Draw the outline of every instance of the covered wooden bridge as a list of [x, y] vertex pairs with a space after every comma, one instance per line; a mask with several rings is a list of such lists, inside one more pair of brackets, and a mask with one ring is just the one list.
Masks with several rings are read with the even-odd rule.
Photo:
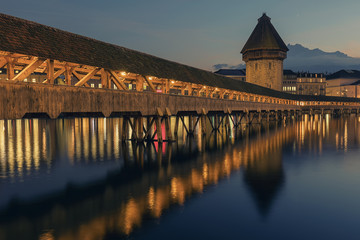
[[[244, 120], [248, 123], [263, 119], [280, 119], [285, 116], [301, 114], [302, 106], [311, 106], [311, 110], [318, 109], [339, 108], [357, 112], [360, 106], [359, 100], [347, 98], [302, 96], [292, 95], [217, 75], [213, 73], [163, 59], [143, 53], [39, 24], [0, 13], [0, 68], [7, 75], [0, 80], [0, 119], [13, 119], [31, 116], [47, 115], [51, 118], [62, 116], [96, 115], [108, 117], [113, 116], [123, 116], [129, 123], [124, 125], [132, 127], [136, 138], [141, 139], [148, 137], [152, 125], [157, 125], [159, 130], [162, 119], [168, 122], [170, 116], [177, 115], [177, 125], [184, 115], [195, 116], [193, 121], [190, 116], [187, 128], [188, 133], [193, 132], [197, 123], [206, 120], [205, 116], [221, 116], [210, 123], [216, 130], [226, 114], [236, 127]], [[35, 81], [30, 77], [34, 74], [44, 75], [42, 81]], [[147, 125], [143, 123], [143, 117], [149, 117]]]

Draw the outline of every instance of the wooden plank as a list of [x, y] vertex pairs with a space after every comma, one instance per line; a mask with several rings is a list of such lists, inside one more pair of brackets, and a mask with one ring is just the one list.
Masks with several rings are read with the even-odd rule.
[[[79, 81], [84, 77], [78, 73], [74, 70], [70, 72], [75, 76], [75, 79], [76, 77]], [[87, 87], [89, 87], [91, 86], [87, 84], [87, 83], [83, 84]]]
[[71, 85], [71, 79], [73, 68], [69, 68], [71, 67], [67, 65], [65, 65], [65, 81], [67, 85]]
[[138, 77], [136, 80], [136, 90], [139, 91], [143, 91], [143, 87], [144, 79], [142, 77]]
[[95, 75], [100, 69], [101, 68], [96, 68], [94, 69], [86, 75], [78, 82], [74, 85], [77, 86], [81, 86], [83, 85]]
[[60, 75], [64, 73], [66, 69], [64, 68], [66, 67], [62, 68], [54, 73], [54, 77], [53, 75], [54, 80], [58, 78]]
[[50, 84], [54, 84], [54, 60], [50, 59], [49, 59], [45, 62], [47, 62], [47, 77], [48, 81]]
[[124, 90], [128, 90], [128, 89], [121, 79], [120, 78], [115, 71], [110, 70], [109, 72], [112, 77], [112, 79], [115, 85], [120, 89]]
[[14, 78], [14, 64], [13, 59], [7, 58], [7, 79], [9, 79], [9, 80]]
[[44, 63], [45, 59], [34, 58], [32, 62], [26, 67], [18, 74], [10, 80], [15, 81], [22, 81], [26, 78], [32, 73], [33, 73], [35, 69], [39, 67], [40, 65]]
[[110, 86], [110, 80], [111, 80], [109, 75], [107, 71], [105, 69], [101, 69], [101, 82], [102, 88], [110, 88], [111, 84]]

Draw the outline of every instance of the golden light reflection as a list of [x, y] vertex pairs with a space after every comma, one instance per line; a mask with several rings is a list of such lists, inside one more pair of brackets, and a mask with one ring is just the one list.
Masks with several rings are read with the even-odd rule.
[[55, 238], [52, 231], [47, 231], [49, 232], [44, 233], [39, 236], [39, 240], [55, 240]]
[[122, 225], [123, 231], [124, 233], [128, 235], [133, 229], [134, 227], [139, 226], [140, 226], [142, 218], [141, 219], [141, 214], [140, 209], [137, 203], [134, 199], [131, 198], [126, 205], [124, 210], [125, 214], [124, 212], [125, 217], [124, 218], [124, 225]]
[[[0, 146], [7, 146], [0, 149], [0, 160], [2, 176], [11, 178], [16, 174], [21, 175], [25, 168], [27, 172], [41, 169], [47, 161], [56, 161], [51, 158], [44, 160], [45, 156], [51, 156], [50, 151], [55, 151], [59, 148], [54, 137], [58, 137], [59, 142], [66, 141], [66, 149], [70, 164], [79, 164], [83, 161], [90, 163], [102, 155], [101, 159], [112, 159], [126, 156], [135, 161], [128, 161], [141, 169], [142, 173], [138, 180], [111, 185], [111, 190], [95, 194], [84, 200], [57, 210], [55, 206], [52, 210], [32, 222], [27, 223], [27, 230], [48, 224], [56, 225], [57, 221], [76, 218], [82, 219], [80, 226], [69, 224], [69, 231], [62, 231], [56, 228], [50, 234], [56, 233], [57, 239], [103, 239], [108, 231], [120, 232], [127, 235], [142, 224], [143, 219], [149, 216], [159, 218], [171, 205], [183, 205], [193, 194], [202, 193], [207, 187], [215, 184], [242, 168], [248, 175], [252, 172], [264, 176], [281, 173], [283, 148], [290, 146], [292, 150], [309, 149], [316, 153], [321, 153], [325, 143], [331, 144], [337, 148], [346, 151], [353, 142], [358, 141], [355, 135], [359, 133], [357, 127], [357, 117], [353, 121], [339, 122], [327, 117], [323, 120], [318, 118], [309, 120], [306, 116], [304, 120], [285, 127], [275, 126], [275, 130], [258, 126], [251, 128], [240, 129], [243, 139], [241, 143], [229, 148], [223, 148], [225, 142], [232, 144], [223, 135], [191, 143], [184, 141], [184, 149], [188, 152], [211, 145], [220, 147], [224, 151], [219, 154], [214, 154], [210, 151], [204, 151], [189, 164], [185, 161], [180, 163], [171, 163], [171, 156], [165, 160], [166, 151], [162, 151], [169, 148], [168, 143], [158, 148], [158, 153], [154, 147], [147, 149], [145, 163], [138, 160], [143, 155], [137, 145], [127, 144], [123, 148], [120, 141], [121, 123], [119, 119], [105, 119], [99, 120], [85, 119], [65, 119], [64, 124], [67, 134], [59, 133], [54, 126], [46, 127], [46, 123], [38, 120], [6, 121], [0, 121]], [[159, 155], [163, 158], [161, 166], [157, 166], [155, 173], [144, 169], [144, 165], [155, 165]], [[4, 227], [0, 225], [0, 231], [9, 231], [15, 227]], [[23, 154], [18, 153], [19, 149], [25, 149]], [[254, 137], [249, 138], [251, 130]]]
[[0, 177], [5, 177], [6, 175], [6, 170], [7, 164], [5, 156], [6, 156], [5, 149], [6, 149], [5, 140], [5, 122], [4, 120], [0, 120], [0, 163], [1, 173]]

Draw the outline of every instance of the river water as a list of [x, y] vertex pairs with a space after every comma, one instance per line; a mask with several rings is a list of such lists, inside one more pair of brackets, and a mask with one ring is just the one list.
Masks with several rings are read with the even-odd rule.
[[360, 118], [353, 115], [340, 118], [331, 118], [328, 114], [325, 118], [304, 116], [302, 120], [250, 126], [230, 131], [223, 128], [220, 133], [209, 133], [203, 138], [197, 130], [194, 137], [187, 137], [182, 127], [177, 141], [173, 143], [151, 143], [139, 144], [120, 141], [122, 120], [115, 118], [109, 119], [101, 118], [0, 120], [0, 239], [59, 239], [63, 240], [128, 239], [360, 239]]

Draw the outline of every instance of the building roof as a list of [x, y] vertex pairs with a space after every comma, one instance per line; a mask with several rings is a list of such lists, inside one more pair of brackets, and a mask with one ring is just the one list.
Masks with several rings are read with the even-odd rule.
[[337, 79], [341, 78], [350, 79], [360, 79], [360, 71], [356, 70], [341, 70], [339, 71], [334, 73], [328, 76], [327, 75], [327, 80]]
[[297, 73], [296, 73], [291, 70], [289, 70], [285, 69], [284, 71], [283, 69], [283, 75], [293, 75], [297, 76]]
[[258, 23], [240, 53], [245, 53], [246, 51], [255, 50], [279, 50], [287, 52], [289, 50], [286, 45], [281, 38], [274, 27], [270, 22], [271, 18], [264, 13], [261, 18], [258, 19]]
[[227, 76], [246, 76], [246, 71], [243, 69], [221, 69], [215, 72], [214, 73]]
[[[192, 67], [174, 62], [123, 47], [103, 42], [93, 39], [47, 26], [41, 24], [0, 13], [0, 51], [4, 51], [75, 63], [105, 68], [115, 70], [125, 71], [138, 74], [178, 80], [180, 81], [204, 85], [260, 95], [297, 100], [305, 97], [286, 93], [230, 78]], [[342, 101], [342, 98], [332, 98], [327, 101]], [[309, 96], [312, 100], [316, 101], [317, 97]], [[343, 101], [352, 101], [348, 98], [344, 98]], [[278, 39], [282, 41], [277, 32]], [[269, 28], [268, 24], [264, 24]]]

